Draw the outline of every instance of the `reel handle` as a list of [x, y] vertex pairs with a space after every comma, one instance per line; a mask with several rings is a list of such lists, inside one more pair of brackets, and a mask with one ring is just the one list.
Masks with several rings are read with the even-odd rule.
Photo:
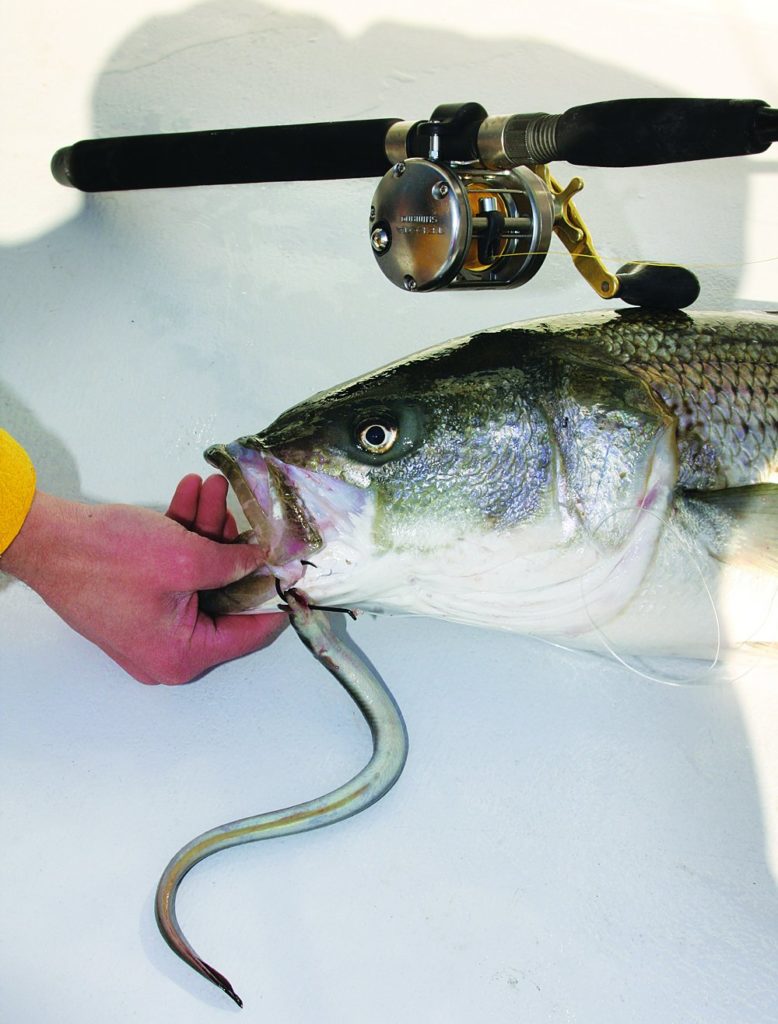
[[657, 310], [675, 310], [687, 307], [697, 300], [700, 290], [699, 281], [691, 271], [679, 265], [632, 262], [622, 266], [616, 273], [618, 288], [615, 296], [630, 305]]

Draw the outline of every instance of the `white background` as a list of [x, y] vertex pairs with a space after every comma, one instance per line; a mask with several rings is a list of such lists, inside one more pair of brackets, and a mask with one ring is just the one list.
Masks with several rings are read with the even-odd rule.
[[[563, 110], [576, 103], [627, 96], [754, 96], [778, 105], [778, 16], [768, 3], [692, 0], [471, 3], [212, 0], [203, 4], [40, 0], [7, 10], [2, 34], [0, 419], [32, 452], [41, 488], [73, 498], [164, 506], [179, 476], [202, 467], [202, 448], [261, 428], [285, 407], [315, 391], [436, 341], [493, 324], [599, 304], [558, 245], [533, 283], [512, 293], [406, 295], [375, 270], [365, 234], [374, 181], [297, 183], [84, 196], [56, 185], [47, 168], [53, 151], [82, 137], [366, 117], [422, 118], [441, 102], [477, 99], [492, 113]], [[604, 657], [567, 653], [524, 639], [421, 620], [364, 618], [349, 629], [400, 701], [412, 737], [410, 762], [395, 791], [370, 812], [327, 831], [226, 852], [197, 867], [181, 888], [180, 918], [195, 947], [233, 980], [252, 1022], [685, 1022], [765, 1022], [778, 1016], [778, 785], [776, 669], [765, 666], [731, 686], [649, 683]], [[357, 769], [368, 754], [367, 732], [347, 698], [289, 632], [272, 647], [179, 689], [143, 688], [57, 620], [29, 590], [0, 581], [0, 670], [2, 785], [0, 1017], [8, 1022], [212, 1022], [238, 1011], [173, 956], [156, 933], [151, 902], [158, 875], [178, 846], [212, 824], [323, 794]], [[611, 268], [640, 257], [692, 265], [703, 283], [699, 308], [767, 308], [776, 304], [778, 157], [759, 157], [653, 169], [587, 170], [579, 206]]]

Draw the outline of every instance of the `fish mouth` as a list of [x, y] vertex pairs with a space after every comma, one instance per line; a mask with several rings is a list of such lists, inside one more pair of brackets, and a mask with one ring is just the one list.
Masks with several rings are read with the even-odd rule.
[[225, 475], [238, 499], [254, 536], [254, 541], [266, 551], [270, 567], [280, 567], [312, 555], [323, 547], [323, 539], [291, 476], [292, 468], [264, 449], [248, 442], [253, 439], [240, 439], [229, 444], [211, 446], [205, 453], [206, 460]]
[[250, 542], [259, 545], [266, 554], [266, 566], [247, 581], [240, 581], [220, 592], [216, 603], [210, 600], [210, 610], [239, 612], [253, 610], [276, 600], [275, 579], [286, 589], [299, 582], [319, 552], [350, 533], [365, 504], [366, 497], [360, 489], [325, 473], [285, 462], [264, 446], [259, 436], [250, 436], [228, 444], [211, 446], [204, 453], [205, 459], [228, 479], [252, 531]]

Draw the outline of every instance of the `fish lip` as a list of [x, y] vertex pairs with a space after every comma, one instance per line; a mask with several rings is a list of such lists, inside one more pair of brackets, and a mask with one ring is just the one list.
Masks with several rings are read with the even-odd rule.
[[234, 491], [258, 544], [268, 552], [270, 548], [270, 531], [266, 513], [259, 504], [241, 469], [238, 459], [231, 453], [226, 445], [218, 444], [209, 447], [204, 453], [205, 460], [224, 475], [232, 487]]
[[217, 444], [208, 447], [203, 454], [204, 459], [211, 465], [222, 472], [227, 477], [227, 470], [235, 461], [228, 453], [224, 444]]

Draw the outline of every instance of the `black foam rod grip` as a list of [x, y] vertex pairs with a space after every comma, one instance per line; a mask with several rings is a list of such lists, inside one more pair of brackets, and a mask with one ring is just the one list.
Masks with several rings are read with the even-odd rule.
[[391, 165], [384, 149], [385, 134], [398, 119], [392, 118], [176, 133], [163, 135], [144, 135], [80, 141], [55, 153], [51, 171], [58, 182], [89, 192], [214, 184], [369, 177], [382, 176]]
[[622, 167], [658, 164], [751, 154], [766, 150], [770, 144], [760, 129], [759, 112], [768, 105], [762, 100], [649, 98], [615, 100], [573, 107], [559, 116], [555, 129], [555, 158], [581, 165]]
[[668, 264], [654, 264], [634, 262], [626, 264], [619, 269], [616, 276], [619, 284], [615, 297], [629, 304], [649, 309], [664, 310], [672, 310], [684, 308], [690, 305], [698, 298], [700, 290], [699, 281], [693, 273], [680, 265]]

